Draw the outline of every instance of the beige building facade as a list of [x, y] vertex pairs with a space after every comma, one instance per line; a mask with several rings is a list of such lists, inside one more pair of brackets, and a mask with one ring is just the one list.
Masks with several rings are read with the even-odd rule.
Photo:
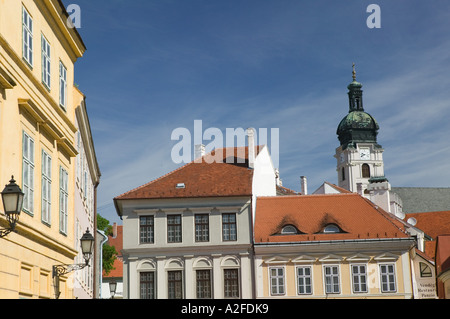
[[[73, 264], [79, 248], [75, 232], [74, 204], [76, 143], [74, 80], [74, 62], [84, 54], [85, 47], [77, 31], [67, 25], [68, 14], [60, 0], [21, 1], [0, 0], [0, 182], [6, 184], [12, 174], [25, 194], [23, 208], [16, 230], [0, 240], [0, 298], [55, 298], [52, 276], [52, 265]], [[60, 282], [61, 298], [73, 298], [73, 278], [68, 275], [62, 277]], [[0, 218], [3, 228], [6, 224], [3, 211]]]

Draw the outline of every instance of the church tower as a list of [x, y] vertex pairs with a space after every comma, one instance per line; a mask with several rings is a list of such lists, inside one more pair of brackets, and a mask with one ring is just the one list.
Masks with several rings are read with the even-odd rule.
[[[362, 93], [362, 84], [356, 81], [355, 65], [353, 63], [353, 80], [348, 86], [349, 108], [349, 112], [341, 121], [337, 129], [338, 140], [340, 141], [340, 145], [336, 150], [335, 157], [337, 161], [338, 185], [352, 192], [356, 192], [370, 198], [370, 192], [375, 184], [380, 186], [388, 181], [384, 176], [383, 151], [382, 147], [377, 142], [377, 137], [379, 126], [375, 119], [369, 114], [364, 111]], [[371, 183], [372, 187], [368, 187]]]

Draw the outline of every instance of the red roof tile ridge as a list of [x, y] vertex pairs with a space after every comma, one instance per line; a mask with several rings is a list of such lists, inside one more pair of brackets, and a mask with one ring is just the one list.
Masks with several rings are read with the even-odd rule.
[[402, 220], [393, 214], [387, 212], [383, 209], [368, 199], [360, 195], [355, 193], [355, 194], [359, 196], [366, 201], [366, 203], [370, 205], [383, 217], [402, 233], [408, 236], [410, 236], [407, 232], [407, 231], [401, 228], [396, 224], [392, 221], [394, 220], [401, 223], [401, 224], [406, 225], [406, 222]]
[[[125, 196], [129, 194], [137, 191], [152, 184], [173, 174], [189, 166], [194, 163], [198, 164], [199, 162], [198, 159], [194, 159], [194, 160], [182, 166], [178, 167], [178, 168], [155, 179], [147, 183], [135, 188], [115, 197], [114, 199], [120, 199]], [[227, 154], [226, 149], [234, 149], [233, 154], [238, 155], [237, 150], [240, 149], [244, 149], [244, 150], [248, 149], [248, 146], [236, 146], [234, 147], [226, 147], [214, 149], [208, 153], [202, 156], [202, 160], [200, 163], [207, 163], [203, 161], [205, 159], [210, 156], [215, 156], [212, 154], [222, 150], [226, 150], [222, 155], [224, 158]], [[257, 154], [266, 146], [264, 145], [255, 145], [256, 153]], [[248, 152], [244, 153], [244, 158], [247, 158]], [[217, 162], [208, 163], [209, 164], [213, 164]]]

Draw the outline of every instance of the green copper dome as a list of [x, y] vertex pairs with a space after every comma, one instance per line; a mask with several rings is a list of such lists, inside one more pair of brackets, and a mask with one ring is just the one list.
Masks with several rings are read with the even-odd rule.
[[356, 147], [356, 143], [374, 143], [376, 147], [382, 147], [377, 144], [377, 137], [379, 126], [376, 120], [371, 115], [364, 111], [362, 95], [362, 84], [356, 81], [356, 74], [353, 68], [353, 81], [348, 85], [349, 107], [349, 112], [340, 122], [336, 133], [343, 149], [350, 147]]
[[369, 114], [363, 111], [352, 111], [345, 116], [341, 121], [338, 127], [337, 132], [338, 135], [343, 132], [347, 130], [356, 129], [361, 129], [378, 130], [379, 126], [375, 119]]

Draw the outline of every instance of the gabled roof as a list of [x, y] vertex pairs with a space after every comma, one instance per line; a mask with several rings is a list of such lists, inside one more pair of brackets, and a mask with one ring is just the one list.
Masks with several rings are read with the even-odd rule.
[[[252, 184], [253, 170], [248, 168], [248, 147], [235, 147], [215, 150], [208, 154], [202, 157], [201, 162], [193, 161], [163, 176], [137, 188], [129, 191], [115, 198], [114, 200], [150, 199], [167, 198], [188, 198], [211, 197], [251, 196], [252, 192]], [[256, 147], [257, 151], [256, 156], [263, 147]], [[229, 158], [229, 154], [235, 154]]]
[[[395, 217], [376, 206], [370, 201], [355, 193], [346, 193], [342, 194], [333, 194], [294, 196], [262, 197], [257, 197], [255, 224], [255, 243], [274, 242], [283, 242], [360, 239], [389, 238], [408, 238], [405, 228], [405, 224]], [[298, 229], [298, 234], [281, 234], [281, 229], [287, 225], [293, 225]], [[324, 227], [331, 224], [338, 226], [342, 231], [338, 233], [323, 233]]]

